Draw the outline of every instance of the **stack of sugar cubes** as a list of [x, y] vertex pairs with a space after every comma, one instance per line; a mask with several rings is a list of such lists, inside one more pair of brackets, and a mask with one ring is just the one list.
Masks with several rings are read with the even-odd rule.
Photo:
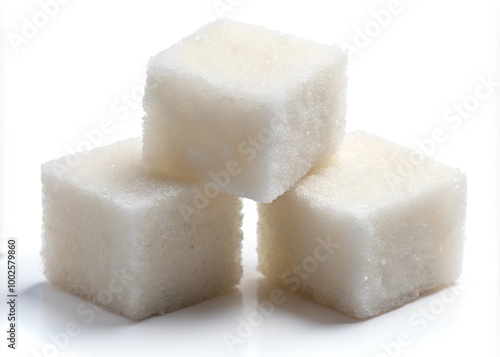
[[242, 206], [239, 196], [259, 201], [258, 245], [259, 271], [273, 280], [348, 315], [363, 318], [385, 313], [416, 298], [420, 293], [454, 282], [461, 274], [466, 202], [466, 179], [460, 171], [363, 131], [345, 135], [347, 54], [341, 49], [259, 27], [223, 19], [208, 24], [152, 58], [148, 66], [144, 104], [143, 138], [133, 138], [83, 153], [80, 164], [70, 169], [65, 164], [71, 155], [42, 165], [43, 201], [43, 257], [47, 279], [57, 286], [112, 311], [136, 320], [181, 309], [228, 291], [238, 284], [241, 278]]

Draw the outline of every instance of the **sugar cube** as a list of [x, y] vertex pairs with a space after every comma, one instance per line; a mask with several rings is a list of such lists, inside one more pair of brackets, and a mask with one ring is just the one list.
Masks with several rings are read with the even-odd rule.
[[[43, 201], [43, 242], [42, 255], [48, 280], [62, 289], [91, 301], [110, 311], [122, 314], [133, 320], [139, 320], [155, 314], [165, 314], [199, 302], [231, 289], [239, 282], [242, 273], [241, 262], [242, 219], [240, 199], [221, 192], [187, 221], [182, 216], [178, 207], [191, 199], [193, 185], [169, 180], [145, 169], [141, 157], [141, 139], [133, 138], [100, 148], [45, 163], [42, 167]], [[75, 155], [82, 155], [79, 161]]]
[[347, 135], [338, 153], [322, 166], [315, 169], [292, 189], [271, 203], [259, 205], [258, 247], [260, 272], [295, 291], [311, 296], [319, 302], [351, 316], [362, 318], [374, 316], [396, 308], [418, 297], [422, 292], [451, 283], [461, 275], [466, 207], [466, 177], [462, 172], [438, 162], [431, 158], [364, 132], [356, 132]]
[[335, 45], [326, 45], [257, 26], [221, 19], [208, 24], [152, 58], [147, 66], [147, 79], [143, 103], [145, 114], [143, 122], [143, 158], [147, 164], [172, 176], [216, 185], [222, 191], [261, 202], [270, 202], [291, 187], [313, 167], [326, 159], [337, 150], [344, 133], [346, 104], [346, 52]]

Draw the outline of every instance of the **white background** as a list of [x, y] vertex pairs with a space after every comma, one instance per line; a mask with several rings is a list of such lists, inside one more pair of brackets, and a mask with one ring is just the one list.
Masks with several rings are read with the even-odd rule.
[[[78, 325], [79, 334], [61, 342], [58, 356], [197, 356], [225, 355], [246, 356], [276, 355], [361, 356], [452, 356], [456, 355], [499, 356], [499, 325], [498, 224], [499, 132], [497, 104], [500, 90], [498, 86], [478, 100], [474, 95], [482, 80], [500, 81], [497, 70], [499, 39], [499, 4], [488, 0], [460, 1], [402, 0], [393, 7], [390, 1], [303, 1], [221, 0], [230, 5], [224, 16], [327, 43], [341, 43], [353, 49], [349, 67], [348, 130], [364, 129], [410, 147], [423, 148], [438, 158], [467, 172], [469, 193], [466, 251], [459, 292], [452, 302], [443, 303], [442, 290], [426, 296], [392, 312], [364, 321], [357, 321], [289, 292], [285, 301], [231, 351], [222, 339], [225, 333], [235, 334], [240, 320], [247, 320], [258, 302], [268, 298], [272, 285], [256, 272], [255, 204], [245, 201], [244, 277], [238, 289], [222, 297], [167, 315], [136, 322], [102, 311], [89, 322], [75, 312], [82, 301], [46, 284], [39, 259], [41, 215], [40, 196], [40, 164], [86, 146], [85, 132], [96, 130], [103, 119], [112, 120], [113, 128], [97, 145], [140, 134], [142, 113], [140, 99], [147, 59], [218, 16], [213, 0], [187, 1], [69, 1], [44, 18], [40, 2], [5, 0], [2, 4], [2, 30], [0, 80], [1, 209], [0, 214], [1, 252], [6, 250], [5, 236], [18, 239], [18, 350], [8, 356], [54, 355], [50, 334], [62, 334], [69, 322]], [[0, 303], [0, 351], [6, 351], [6, 303]], [[6, 295], [5, 253], [0, 259], [0, 282], [2, 297]], [[36, 24], [17, 45], [23, 29], [23, 17]], [[434, 130], [442, 130], [442, 141], [430, 143]], [[444, 120], [444, 115], [457, 115], [454, 126]], [[411, 322], [412, 316], [421, 319], [418, 326]], [[404, 347], [397, 339], [405, 337]]]

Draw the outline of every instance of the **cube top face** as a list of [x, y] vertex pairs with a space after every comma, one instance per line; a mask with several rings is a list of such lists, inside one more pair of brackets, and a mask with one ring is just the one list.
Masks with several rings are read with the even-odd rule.
[[335, 46], [329, 46], [267, 29], [263, 27], [237, 22], [227, 19], [220, 19], [206, 25], [167, 49], [161, 52], [151, 59], [148, 68], [148, 73], [157, 79], [174, 74], [180, 74], [200, 78], [216, 90], [234, 92], [244, 92], [246, 96], [259, 94], [276, 98], [281, 95], [296, 82], [301, 80], [339, 60], [339, 53], [343, 51]]
[[[81, 158], [80, 162], [71, 160], [77, 156], [71, 155], [45, 163], [42, 167], [42, 175], [46, 177], [53, 177], [70, 184], [84, 192], [95, 194], [110, 200], [122, 207], [135, 208], [143, 208], [154, 204], [158, 199], [178, 194], [188, 188], [185, 184], [168, 180], [154, 173], [150, 172], [144, 168], [141, 157], [141, 151], [142, 143], [140, 138], [131, 138], [107, 146], [78, 154]], [[68, 165], [70, 161], [74, 164]]]
[[460, 186], [465, 187], [465, 176], [458, 170], [443, 164], [412, 150], [390, 142], [369, 133], [358, 131], [346, 135], [339, 152], [321, 167], [319, 167], [307, 177], [297, 184], [293, 190], [294, 194], [320, 204], [332, 205], [336, 207], [343, 207], [348, 211], [368, 214], [381, 208], [400, 204], [444, 186]]

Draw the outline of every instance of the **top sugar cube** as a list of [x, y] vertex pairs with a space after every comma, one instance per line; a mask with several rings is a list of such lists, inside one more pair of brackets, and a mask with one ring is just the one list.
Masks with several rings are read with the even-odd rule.
[[143, 104], [145, 112], [143, 127], [143, 160], [152, 167], [179, 178], [206, 182], [205, 194], [209, 197], [214, 186], [222, 191], [263, 202], [270, 202], [289, 189], [313, 167], [331, 156], [337, 149], [344, 135], [346, 103], [346, 74], [347, 54], [337, 46], [330, 46], [269, 30], [262, 27], [235, 22], [227, 19], [221, 19], [204, 26], [194, 33], [153, 57], [148, 64], [146, 88]]

